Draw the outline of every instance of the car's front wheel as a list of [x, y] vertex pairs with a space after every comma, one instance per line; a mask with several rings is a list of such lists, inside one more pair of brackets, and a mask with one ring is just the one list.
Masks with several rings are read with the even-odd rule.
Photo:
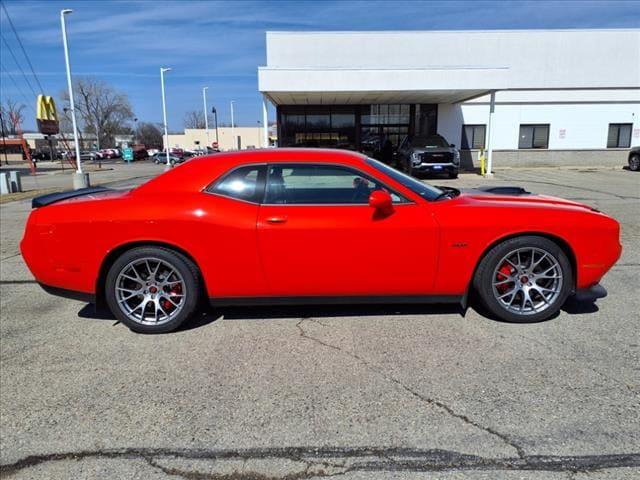
[[558, 244], [547, 238], [536, 236], [522, 236], [507, 240], [493, 247], [480, 262], [474, 280], [474, 287], [480, 299], [489, 312], [501, 320], [520, 323], [536, 322], [546, 320], [558, 312], [572, 291], [573, 275], [571, 265], [565, 253]]
[[160, 247], [139, 247], [127, 251], [114, 262], [108, 273], [105, 284], [105, 296], [112, 313], [132, 330], [141, 333], [162, 333], [172, 331], [193, 315], [197, 308], [201, 292], [200, 278], [197, 268], [191, 260], [175, 251]]
[[640, 169], [640, 155], [632, 155], [629, 159], [629, 169], [633, 171], [639, 171]]

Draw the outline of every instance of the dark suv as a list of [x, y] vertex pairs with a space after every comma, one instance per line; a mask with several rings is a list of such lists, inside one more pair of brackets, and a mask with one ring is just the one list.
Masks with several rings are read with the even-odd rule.
[[409, 136], [405, 137], [398, 148], [397, 155], [397, 164], [400, 169], [406, 173], [412, 175], [417, 176], [421, 174], [436, 173], [446, 173], [451, 178], [457, 178], [459, 172], [460, 160], [460, 156], [458, 151], [453, 144], [449, 144], [443, 136], [439, 135], [432, 135], [430, 136]]
[[629, 170], [633, 171], [640, 171], [640, 147], [633, 147], [630, 151], [628, 157]]

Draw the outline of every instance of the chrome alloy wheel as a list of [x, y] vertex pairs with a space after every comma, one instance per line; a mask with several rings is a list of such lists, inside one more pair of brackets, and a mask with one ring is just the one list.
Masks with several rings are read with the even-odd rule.
[[145, 257], [133, 261], [125, 266], [118, 275], [115, 284], [115, 294], [118, 306], [129, 319], [143, 325], [160, 325], [166, 323], [175, 317], [182, 309], [187, 294], [185, 281], [177, 269], [165, 260], [151, 257]]
[[534, 247], [525, 247], [511, 251], [498, 262], [492, 277], [492, 288], [494, 296], [500, 305], [507, 310], [519, 315], [531, 315], [546, 311], [557, 299], [561, 293], [563, 285], [563, 274], [562, 269], [557, 259], [547, 251]]

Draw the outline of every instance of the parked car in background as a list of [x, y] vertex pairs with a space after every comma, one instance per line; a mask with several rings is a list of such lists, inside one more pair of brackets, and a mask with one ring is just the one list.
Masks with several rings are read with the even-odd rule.
[[96, 153], [92, 151], [81, 151], [80, 155], [81, 161], [93, 161], [97, 160]]
[[457, 178], [459, 172], [460, 162], [460, 156], [458, 151], [453, 144], [449, 144], [443, 136], [439, 135], [433, 135], [429, 136], [408, 136], [404, 138], [399, 147], [397, 153], [397, 164], [402, 171], [410, 175], [417, 176], [425, 174], [440, 174], [445, 173], [451, 178]]
[[[47, 150], [31, 150], [31, 156], [32, 160], [37, 161], [47, 161], [52, 160], [51, 152]], [[53, 160], [60, 159], [64, 158], [61, 152], [54, 152]]]
[[477, 299], [497, 318], [511, 322], [536, 322], [552, 318], [575, 292], [595, 299], [605, 293], [598, 283], [621, 255], [620, 226], [616, 220], [585, 204], [525, 191], [519, 187], [492, 186], [465, 190], [432, 186], [355, 152], [302, 149], [263, 149], [198, 158], [125, 192], [96, 188], [52, 194], [34, 198], [21, 247], [22, 255], [35, 278], [49, 293], [106, 304], [116, 317], [134, 331], [149, 333], [169, 332], [194, 315], [205, 297], [214, 305], [245, 305], [398, 302], [423, 303], [436, 302], [467, 303], [467, 298]]
[[148, 151], [144, 147], [144, 146], [139, 145], [135, 145], [132, 147], [133, 153], [133, 159], [136, 160], [143, 160], [149, 157]]
[[115, 150], [113, 149], [101, 149], [96, 152], [99, 157], [97, 158], [106, 159], [110, 159], [117, 158], [117, 154]]
[[182, 158], [184, 155], [184, 150], [181, 148], [170, 148], [169, 151], [170, 154], [179, 158]]
[[628, 157], [628, 163], [630, 171], [640, 171], [640, 147], [633, 147], [630, 151]]
[[[167, 160], [167, 157], [165, 152], [160, 152], [155, 154], [154, 154], [152, 158], [153, 162], [157, 164], [166, 164]], [[185, 161], [184, 159], [171, 154], [169, 156], [169, 160], [172, 165], [174, 165], [177, 163], [181, 163]]]

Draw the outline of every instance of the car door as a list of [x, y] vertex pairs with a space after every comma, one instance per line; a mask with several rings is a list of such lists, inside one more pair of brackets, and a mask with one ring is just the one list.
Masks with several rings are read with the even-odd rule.
[[267, 292], [260, 258], [257, 245], [257, 221], [259, 205], [263, 198], [266, 173], [266, 165], [261, 164], [239, 166], [228, 172], [206, 189], [203, 195], [199, 195], [197, 208], [199, 237], [193, 239], [193, 249], [197, 249], [199, 259], [203, 270], [210, 273], [207, 282], [208, 295], [213, 298], [230, 297], [249, 297], [266, 296]]
[[[268, 166], [266, 197], [258, 212], [258, 243], [268, 289], [273, 296], [347, 296], [418, 295], [431, 293], [437, 262], [438, 230], [428, 206], [412, 202], [391, 191], [378, 180], [350, 167], [326, 164], [301, 163], [297, 164], [272, 164]], [[368, 198], [371, 191], [383, 188], [390, 192], [394, 200], [393, 211], [384, 216], [368, 205]]]

